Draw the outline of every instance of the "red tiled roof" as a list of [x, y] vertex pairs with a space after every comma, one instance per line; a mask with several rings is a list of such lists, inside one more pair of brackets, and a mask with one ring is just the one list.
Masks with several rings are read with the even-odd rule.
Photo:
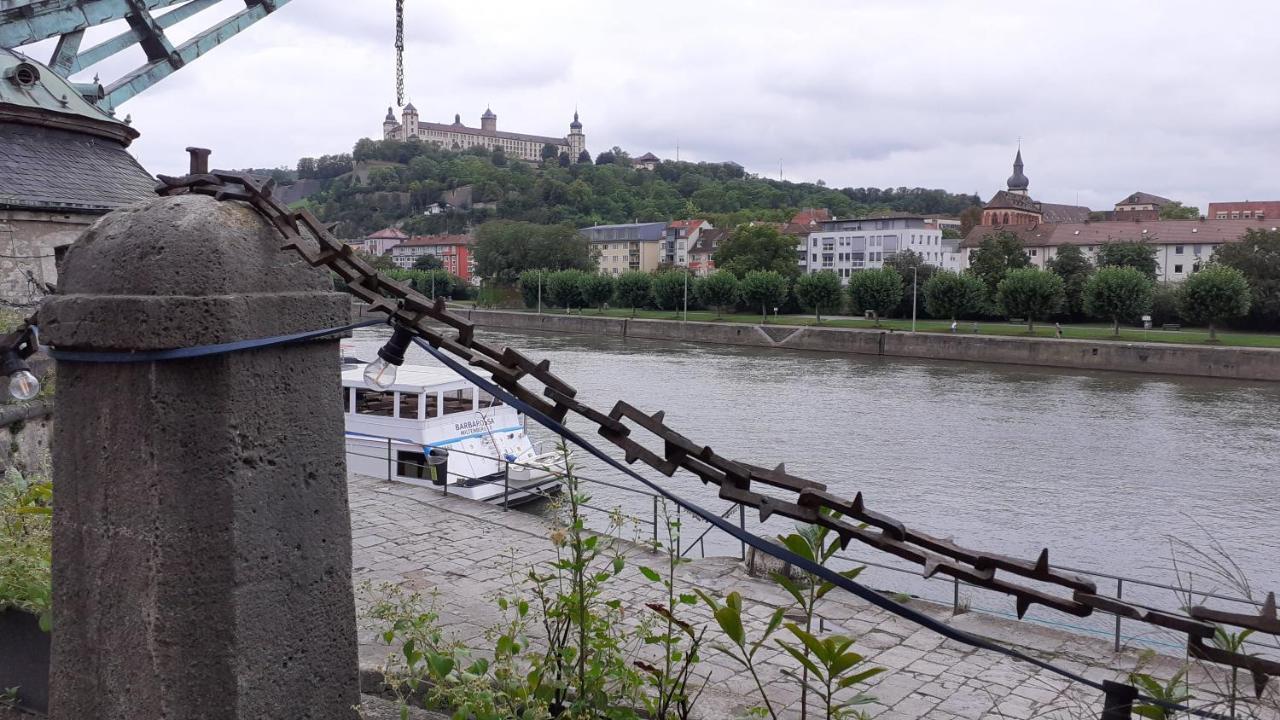
[[998, 232], [1011, 232], [1018, 236], [1025, 247], [1037, 247], [1069, 245], [1093, 246], [1113, 242], [1157, 242], [1161, 244], [1220, 244], [1238, 241], [1247, 229], [1271, 229], [1280, 224], [1277, 220], [1159, 220], [1146, 222], [1120, 221], [1080, 223], [1040, 223], [999, 226], [975, 226], [960, 243], [962, 248], [978, 247], [986, 236]]
[[677, 220], [673, 221], [668, 224], [668, 229], [684, 229], [693, 230], [698, 226], [708, 222], [706, 220], [694, 219], [688, 219], [686, 220]]
[[793, 224], [802, 224], [806, 225], [833, 220], [829, 210], [824, 208], [805, 208], [796, 213], [790, 221]]

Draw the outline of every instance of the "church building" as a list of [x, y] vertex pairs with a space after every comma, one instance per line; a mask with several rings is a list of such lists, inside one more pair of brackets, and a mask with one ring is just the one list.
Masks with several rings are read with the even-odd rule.
[[983, 208], [982, 225], [989, 226], [1049, 223], [1087, 222], [1091, 211], [1088, 207], [1037, 202], [1029, 196], [1029, 180], [1024, 173], [1024, 166], [1019, 148], [1013, 164], [1013, 174], [1007, 179], [1007, 189], [998, 191]]
[[383, 125], [384, 139], [413, 140], [424, 140], [452, 150], [462, 150], [478, 146], [490, 150], [501, 148], [508, 157], [534, 162], [541, 161], [543, 148], [549, 144], [555, 147], [557, 155], [566, 152], [574, 162], [585, 149], [585, 136], [576, 111], [570, 124], [568, 136], [554, 137], [502, 131], [497, 130], [497, 115], [488, 107], [481, 116], [479, 129], [465, 126], [457, 113], [452, 124], [421, 122], [415, 107], [410, 103], [403, 108], [400, 121], [396, 121], [392, 108], [388, 108]]

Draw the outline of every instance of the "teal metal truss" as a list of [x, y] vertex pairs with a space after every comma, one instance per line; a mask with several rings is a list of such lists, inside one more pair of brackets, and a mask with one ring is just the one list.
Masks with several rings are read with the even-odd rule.
[[[108, 112], [273, 12], [290, 0], [245, 0], [245, 8], [199, 33], [176, 48], [166, 36], [165, 29], [219, 3], [222, 0], [0, 0], [0, 47], [13, 48], [56, 37], [58, 41], [48, 65], [65, 78], [135, 45], [143, 48], [148, 62], [105, 85], [105, 96], [98, 101], [99, 107]], [[123, 19], [129, 27], [126, 31], [86, 49], [80, 49], [85, 29]], [[169, 9], [162, 14], [152, 15], [153, 10]]]

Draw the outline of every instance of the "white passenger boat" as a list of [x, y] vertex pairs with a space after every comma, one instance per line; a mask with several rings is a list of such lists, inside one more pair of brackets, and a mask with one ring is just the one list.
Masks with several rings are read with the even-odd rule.
[[364, 365], [347, 363], [342, 372], [348, 472], [440, 489], [446, 493], [499, 504], [516, 504], [558, 493], [564, 472], [564, 460], [558, 451], [537, 451], [527, 433], [524, 415], [446, 368], [406, 365], [398, 368], [394, 382], [384, 391], [371, 386], [364, 377]]

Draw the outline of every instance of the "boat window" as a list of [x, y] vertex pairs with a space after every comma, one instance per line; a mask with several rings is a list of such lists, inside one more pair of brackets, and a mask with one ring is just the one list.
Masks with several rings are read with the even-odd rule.
[[417, 393], [399, 393], [399, 417], [403, 419], [418, 419], [421, 395]]
[[393, 416], [394, 406], [394, 392], [383, 392], [360, 388], [356, 388], [355, 412], [359, 414], [383, 416], [389, 417]]
[[443, 392], [443, 414], [449, 414], [463, 412], [470, 412], [474, 410], [473, 403], [473, 388], [463, 388], [465, 389], [451, 390]]
[[418, 479], [430, 479], [430, 469], [426, 463], [425, 454], [418, 452], [397, 451], [397, 457], [396, 474], [402, 477]]
[[342, 405], [344, 413], [351, 413], [351, 392], [349, 387], [342, 387]]
[[483, 409], [497, 406], [503, 404], [500, 400], [481, 389], [479, 391], [479, 408]]

